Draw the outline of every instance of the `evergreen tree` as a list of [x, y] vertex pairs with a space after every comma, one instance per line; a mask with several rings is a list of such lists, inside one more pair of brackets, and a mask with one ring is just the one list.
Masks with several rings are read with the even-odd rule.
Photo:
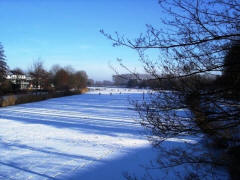
[[7, 73], [8, 66], [7, 65], [6, 60], [6, 56], [5, 56], [3, 47], [1, 43], [0, 44], [0, 83], [1, 83], [5, 80]]

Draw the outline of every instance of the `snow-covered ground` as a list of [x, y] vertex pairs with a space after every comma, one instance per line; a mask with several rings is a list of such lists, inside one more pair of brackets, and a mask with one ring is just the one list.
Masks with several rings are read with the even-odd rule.
[[[145, 136], [142, 128], [134, 121], [138, 118], [137, 114], [129, 103], [129, 98], [136, 99], [141, 98], [143, 93], [147, 93], [147, 90], [141, 90], [109, 88], [92, 88], [90, 92], [86, 94], [52, 99], [44, 101], [13, 106], [0, 109], [0, 179], [3, 180], [104, 180], [119, 180], [124, 179], [123, 174], [127, 172], [134, 173], [138, 176], [143, 176], [145, 172], [143, 165], [149, 164], [151, 160], [156, 159], [158, 152], [153, 149]], [[168, 142], [168, 145], [181, 144], [185, 140], [177, 139], [173, 139]], [[175, 177], [169, 175], [167, 179], [175, 179]], [[155, 172], [161, 180], [159, 174], [159, 169]], [[187, 143], [195, 143], [191, 139]]]
[[[128, 101], [129, 95], [134, 98], [141, 97], [142, 90], [112, 89], [99, 89], [83, 95], [79, 95], [53, 99], [39, 102], [19, 105], [0, 109], [0, 179], [19, 179], [17, 180], [37, 179], [41, 180], [46, 179], [70, 179], [81, 179], [85, 180], [92, 179], [123, 179], [122, 173], [129, 171], [130, 172], [141, 171], [139, 165], [147, 162], [156, 155], [143, 134], [141, 128], [135, 121], [137, 115], [132, 109]], [[144, 157], [147, 152], [150, 155]]]

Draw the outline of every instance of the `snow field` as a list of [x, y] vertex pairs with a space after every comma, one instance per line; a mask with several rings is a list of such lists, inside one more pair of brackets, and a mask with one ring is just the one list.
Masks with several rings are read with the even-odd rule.
[[[87, 94], [51, 99], [44, 101], [13, 106], [4, 108], [0, 108], [0, 180], [124, 180], [123, 174], [126, 173], [134, 174], [139, 177], [143, 177], [145, 173], [150, 173], [156, 179], [178, 179], [176, 175], [180, 173], [183, 175], [193, 170], [190, 164], [182, 165], [175, 168], [161, 170], [157, 169], [147, 170], [158, 157], [164, 160], [168, 161], [170, 157], [162, 152], [152, 148], [145, 135], [146, 132], [137, 123], [138, 116], [129, 103], [129, 99], [141, 100], [142, 95], [150, 91], [146, 90], [119, 88], [102, 88], [91, 88]], [[203, 141], [203, 136], [198, 138], [188, 137], [182, 137], [167, 139], [161, 146], [166, 149], [181, 147], [189, 151], [195, 146], [201, 153], [206, 151], [199, 142]], [[225, 170], [216, 169], [217, 179], [229, 179]], [[197, 168], [204, 172], [210, 168], [205, 165], [206, 166]], [[182, 110], [177, 113], [185, 113], [186, 110]], [[204, 179], [211, 179], [211, 177], [207, 177]]]
[[[100, 91], [90, 91], [88, 94], [52, 99], [44, 101], [8, 107], [0, 109], [0, 175], [1, 180], [12, 179], [16, 180], [29, 179], [45, 180], [52, 179], [60, 180], [73, 179], [110, 179], [124, 179], [122, 175], [124, 171], [138, 170], [142, 161], [149, 158], [140, 158], [137, 150], [147, 149], [147, 151], [153, 151], [145, 137], [142, 129], [135, 121], [137, 114], [132, 109], [128, 101], [129, 95], [134, 98], [140, 97], [142, 92], [133, 92], [123, 89], [120, 95], [121, 89], [117, 89], [115, 94], [113, 89], [100, 89]], [[112, 166], [112, 173], [108, 172]], [[117, 161], [122, 163], [113, 163]], [[128, 158], [129, 154], [133, 154]]]

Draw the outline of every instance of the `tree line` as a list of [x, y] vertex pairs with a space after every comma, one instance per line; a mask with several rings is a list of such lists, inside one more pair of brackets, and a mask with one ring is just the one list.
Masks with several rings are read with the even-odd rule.
[[[44, 66], [43, 62], [39, 60], [33, 63], [33, 64], [26, 72], [19, 68], [15, 68], [11, 70], [8, 66], [6, 62], [6, 56], [5, 56], [3, 47], [0, 43], [0, 94], [14, 93], [22, 91], [27, 91], [31, 90], [32, 91], [36, 90], [47, 91], [61, 91], [80, 90], [87, 87], [88, 81], [88, 77], [86, 72], [82, 70], [81, 71], [77, 71], [70, 66], [62, 67], [59, 65], [53, 65], [51, 69], [47, 70]], [[21, 82], [23, 79], [29, 83], [27, 87], [23, 89], [21, 87]], [[16, 76], [14, 82], [10, 78], [6, 78], [11, 74]], [[24, 79], [19, 78], [20, 76], [24, 76]]]

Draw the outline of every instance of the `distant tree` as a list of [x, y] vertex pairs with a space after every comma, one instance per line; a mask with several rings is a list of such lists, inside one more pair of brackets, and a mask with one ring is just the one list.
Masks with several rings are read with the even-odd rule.
[[104, 80], [103, 81], [103, 86], [112, 86], [113, 84], [113, 82], [112, 81]]
[[81, 89], [86, 87], [87, 85], [88, 77], [85, 71], [77, 71], [77, 72], [73, 74], [74, 83], [74, 87], [77, 89]]
[[1, 43], [0, 44], [0, 83], [1, 83], [6, 79], [8, 68], [6, 61], [6, 56], [5, 56], [3, 47]]
[[134, 74], [130, 74], [131, 73], [127, 74], [121, 74], [113, 75], [112, 78], [115, 85], [120, 86], [127, 86], [130, 79], [131, 80], [135, 80], [137, 79], [135, 75]]
[[101, 81], [95, 81], [95, 86], [101, 86], [99, 87], [103, 86], [103, 82]]
[[129, 81], [128, 79], [127, 86], [127, 87], [131, 87], [130, 88], [138, 86], [138, 81], [135, 79], [130, 79]]
[[94, 84], [94, 80], [92, 79], [88, 79], [87, 84], [87, 86], [93, 86]]
[[58, 70], [55, 75], [54, 80], [54, 85], [57, 91], [58, 90], [62, 90], [67, 91], [71, 88], [69, 84], [70, 79], [70, 75], [69, 74], [65, 69], [62, 68]]
[[75, 69], [70, 66], [67, 66], [63, 68], [58, 65], [54, 65], [50, 71], [52, 79], [52, 81], [54, 85], [56, 90], [67, 91], [68, 91], [71, 89], [79, 89], [84, 88], [87, 86], [87, 82], [88, 78], [86, 72], [84, 71], [75, 71]]
[[33, 63], [33, 65], [29, 71], [29, 75], [31, 76], [32, 80], [32, 81], [34, 88], [41, 89], [48, 89], [50, 86], [50, 75], [48, 71], [44, 69], [43, 62], [41, 61], [37, 61]]
[[55, 79], [56, 73], [62, 68], [57, 64], [56, 64], [52, 66], [49, 72], [50, 80], [51, 87], [52, 86], [56, 85], [55, 84]]
[[67, 83], [68, 89], [76, 89], [76, 84], [77, 82], [75, 80], [75, 75], [74, 77], [75, 71], [75, 69], [70, 65], [68, 65], [63, 68], [67, 73], [69, 77]]

